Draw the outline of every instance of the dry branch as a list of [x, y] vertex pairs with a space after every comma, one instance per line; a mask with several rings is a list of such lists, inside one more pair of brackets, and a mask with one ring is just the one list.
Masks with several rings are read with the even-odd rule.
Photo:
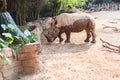
[[100, 38], [100, 39], [102, 42], [102, 46], [113, 52], [118, 52], [116, 53], [120, 52], [120, 45], [118, 46], [111, 44], [107, 42]]
[[102, 28], [104, 29], [109, 28], [113, 28], [114, 31], [120, 32], [120, 29], [116, 28], [117, 27], [108, 26], [104, 24], [101, 25], [106, 26]]
[[109, 23], [117, 24], [117, 22], [109, 21]]

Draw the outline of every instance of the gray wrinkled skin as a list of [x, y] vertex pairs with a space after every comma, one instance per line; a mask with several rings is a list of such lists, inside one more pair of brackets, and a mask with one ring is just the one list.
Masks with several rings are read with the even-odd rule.
[[59, 29], [57, 28], [54, 29], [50, 28], [48, 29], [46, 29], [43, 33], [46, 38], [48, 42], [52, 42], [58, 37], [59, 33]]

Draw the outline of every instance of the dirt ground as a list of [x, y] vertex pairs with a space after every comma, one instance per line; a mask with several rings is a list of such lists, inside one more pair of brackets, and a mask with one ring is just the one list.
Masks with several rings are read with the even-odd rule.
[[[115, 32], [114, 30], [110, 29], [103, 29], [103, 24], [106, 25], [115, 27], [120, 28], [120, 11], [109, 12], [101, 11], [103, 12], [98, 12], [90, 13], [95, 17], [96, 23], [96, 29], [97, 39], [97, 43], [93, 44], [89, 42], [90, 43], [84, 43], [84, 38], [85, 40], [86, 35], [84, 31], [79, 33], [72, 33], [71, 38], [71, 43], [69, 44], [62, 43], [58, 43], [58, 39], [56, 39], [54, 43], [50, 44], [44, 43], [46, 44], [42, 45], [42, 52], [40, 56], [41, 66], [41, 71], [33, 75], [28, 75], [19, 77], [18, 80], [120, 80], [120, 53], [116, 53], [107, 51], [107, 49], [102, 46], [102, 42], [100, 41], [100, 37], [101, 38], [106, 41], [115, 45], [120, 45], [120, 32]], [[65, 40], [65, 36], [63, 33], [62, 38], [63, 36]]]

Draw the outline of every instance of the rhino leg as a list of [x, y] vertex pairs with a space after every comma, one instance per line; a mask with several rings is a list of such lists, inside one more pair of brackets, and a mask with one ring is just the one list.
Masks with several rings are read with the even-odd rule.
[[90, 31], [92, 35], [92, 39], [91, 43], [95, 43], [96, 42], [95, 37], [96, 39], [95, 29], [94, 29], [90, 30]]
[[66, 34], [66, 38], [65, 43], [70, 43], [70, 31], [66, 31], [65, 34]]
[[60, 44], [63, 40], [63, 38], [61, 36], [62, 32], [60, 32], [58, 36]]
[[91, 38], [90, 30], [89, 29], [85, 29], [87, 37], [86, 38], [84, 41], [85, 42], [89, 42], [90, 36]]

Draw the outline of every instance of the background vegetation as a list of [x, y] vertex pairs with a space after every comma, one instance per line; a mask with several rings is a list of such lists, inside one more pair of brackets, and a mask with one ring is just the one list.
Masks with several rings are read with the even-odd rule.
[[97, 3], [95, 4], [100, 3], [107, 3], [111, 1], [120, 2], [120, 0], [7, 0], [8, 8], [8, 10], [14, 19], [15, 21], [18, 25], [22, 25], [29, 21], [30, 21], [40, 18], [38, 17], [48, 16], [52, 16], [56, 15], [60, 13], [62, 9], [67, 10], [68, 6], [75, 7], [79, 9], [84, 8], [85, 8], [85, 6], [89, 3], [87, 2]]
[[37, 19], [39, 16], [40, 11], [42, 7], [46, 2], [48, 0], [7, 0], [8, 7], [8, 11], [9, 11], [16, 22], [17, 24], [22, 25], [26, 23], [27, 21], [31, 21]]
[[68, 5], [73, 6], [71, 7], [77, 6], [81, 7], [87, 0], [7, 0], [8, 7], [7, 11], [8, 10], [14, 19], [15, 21], [18, 25], [22, 25], [29, 21], [31, 21], [37, 19], [42, 16], [53, 16], [59, 13], [60, 13], [60, 9], [62, 9], [62, 8], [66, 10], [68, 6]]

